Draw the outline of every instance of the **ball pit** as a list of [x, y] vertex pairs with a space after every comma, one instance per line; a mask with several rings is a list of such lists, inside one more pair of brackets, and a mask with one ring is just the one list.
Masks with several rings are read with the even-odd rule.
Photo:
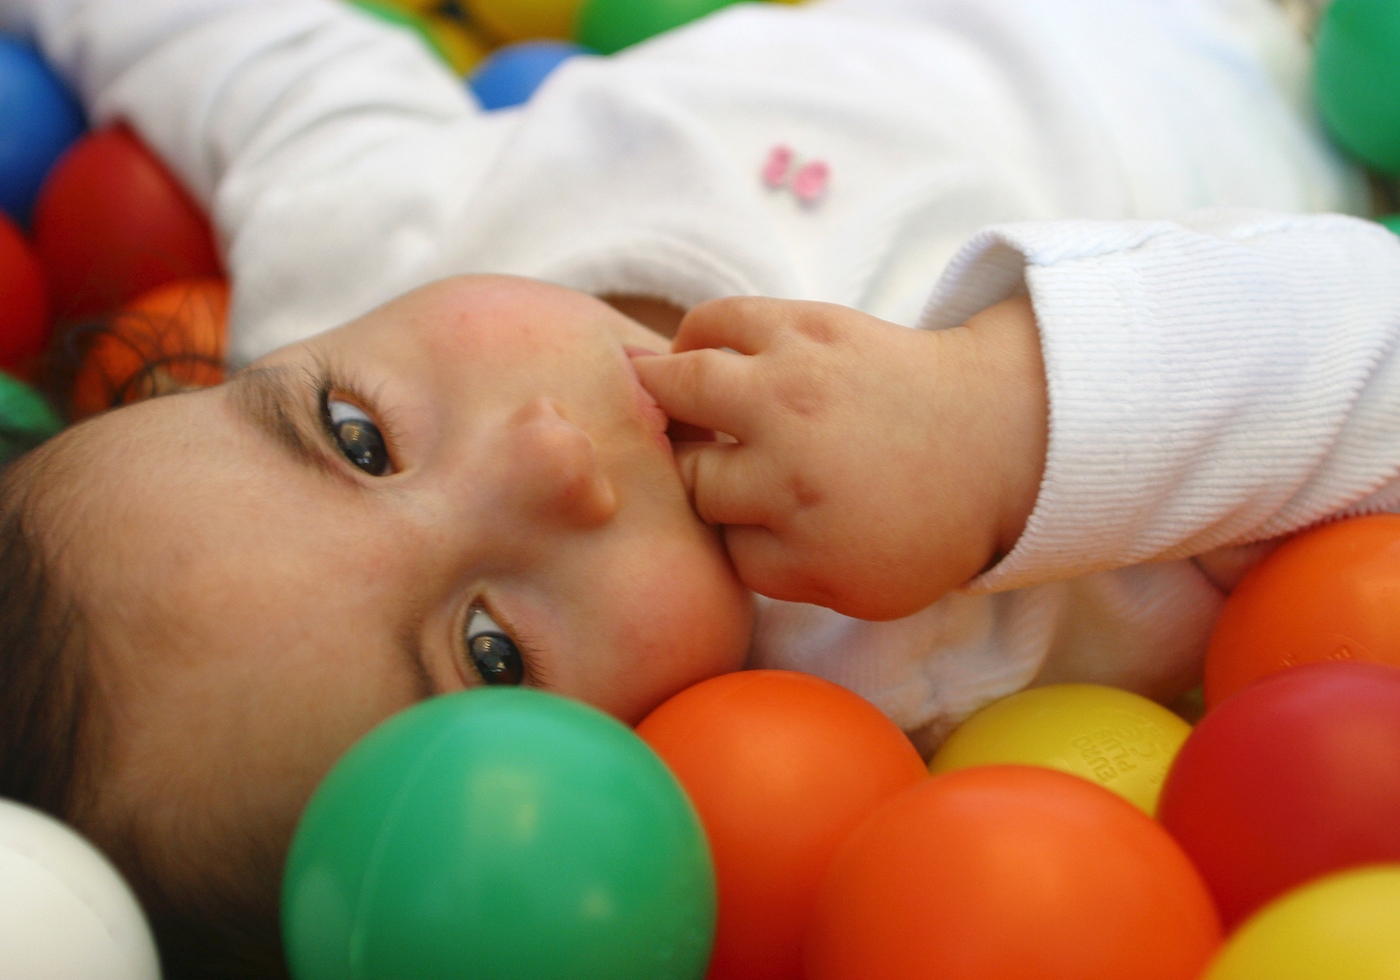
[[54, 167], [39, 194], [34, 215], [36, 249], [50, 286], [54, 314], [63, 322], [109, 313], [152, 288], [177, 279], [222, 275], [209, 221], [166, 169], [125, 127], [113, 127], [88, 135], [76, 143]]
[[129, 304], [92, 336], [73, 385], [72, 408], [75, 419], [85, 418], [115, 406], [179, 388], [214, 385], [223, 381], [226, 349], [229, 287], [221, 278], [198, 278], [167, 283], [145, 294]]
[[916, 977], [962, 980], [1025, 977], [1089, 980], [1195, 980], [1220, 943], [1220, 925], [1207, 890], [1181, 849], [1156, 822], [1119, 796], [1074, 776], [1039, 767], [985, 766], [950, 772], [924, 781], [882, 806], [841, 846], [824, 879], [808, 933], [806, 980], [905, 980]]
[[583, 704], [537, 691], [516, 688], [476, 690], [430, 699], [384, 722], [345, 755], [317, 789], [298, 827], [286, 868], [283, 896], [284, 933], [290, 967], [296, 980], [422, 980], [434, 977], [488, 977], [492, 980], [698, 980], [704, 973], [714, 928], [714, 885], [708, 851], [696, 814], [664, 764], [624, 725]]
[[749, 671], [713, 678], [678, 694], [639, 724], [637, 732], [660, 755], [687, 791], [705, 827], [716, 869], [720, 911], [709, 980], [801, 980], [802, 936], [818, 886], [833, 853], [853, 828], [880, 804], [924, 778], [923, 762], [905, 735], [869, 702], [834, 684], [812, 676], [782, 671]]
[[1400, 859], [1400, 669], [1375, 664], [1329, 663], [1298, 666], [1256, 682], [1208, 713], [1181, 748], [1162, 793], [1158, 817], [1188, 853], [1210, 887], [1227, 926], [1233, 926], [1268, 901], [1311, 878], [1354, 865]]
[[41, 267], [28, 242], [18, 227], [4, 215], [0, 213], [0, 369], [24, 369], [39, 358], [48, 340], [49, 324], [47, 288]]
[[74, 97], [33, 47], [19, 39], [0, 35], [0, 208], [22, 227], [28, 224], [33, 203], [44, 178], [60, 155], [81, 135], [85, 128], [83, 112]]
[[1340, 143], [1357, 158], [1379, 171], [1400, 176], [1400, 5], [1391, 0], [1335, 0], [1324, 14], [1316, 37], [1315, 86], [1321, 116]]
[[1164, 707], [1131, 692], [1090, 684], [1064, 684], [1029, 689], [992, 703], [964, 722], [945, 742], [930, 761], [930, 772], [935, 774], [978, 765], [1011, 764], [1041, 765], [1082, 777], [1120, 795], [1150, 815], [1155, 813], [1158, 796], [1174, 756], [1190, 732], [1190, 725]]
[[565, 61], [574, 56], [587, 53], [587, 49], [571, 43], [555, 41], [531, 41], [501, 47], [487, 57], [470, 80], [470, 88], [484, 110], [497, 110], [525, 103], [549, 74]]
[[1283, 895], [1246, 922], [1231, 938], [1202, 980], [1387, 980], [1400, 975], [1400, 864], [1387, 864], [1332, 875]]
[[1206, 704], [1212, 708], [1252, 682], [1292, 665], [1338, 660], [1372, 661], [1400, 666], [1400, 515], [1384, 514], [1335, 522], [1299, 535], [1278, 548], [1244, 577], [1226, 602], [1210, 638], [1205, 667]]

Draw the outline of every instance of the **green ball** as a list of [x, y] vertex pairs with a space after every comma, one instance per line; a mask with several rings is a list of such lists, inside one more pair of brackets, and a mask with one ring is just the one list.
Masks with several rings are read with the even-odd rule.
[[40, 393], [20, 380], [0, 371], [0, 464], [20, 454], [59, 432], [64, 425]]
[[1316, 85], [1319, 108], [1329, 128], [1347, 150], [1375, 170], [1400, 175], [1400, 0], [1335, 0], [1322, 20], [1316, 42]]
[[716, 903], [713, 869], [699, 820], [683, 791], [657, 756], [627, 726], [581, 703], [529, 689], [484, 689], [432, 698], [386, 721], [355, 745], [323, 780], [300, 821], [284, 875], [282, 902], [284, 940], [292, 976], [300, 980], [699, 980], [705, 974], [715, 925]]
[[610, 54], [663, 32], [690, 22], [731, 4], [737, 0], [585, 0], [576, 23], [576, 40], [581, 44], [603, 54]]
[[1379, 219], [1380, 223], [1396, 234], [1400, 236], [1400, 214], [1396, 214], [1383, 217]]

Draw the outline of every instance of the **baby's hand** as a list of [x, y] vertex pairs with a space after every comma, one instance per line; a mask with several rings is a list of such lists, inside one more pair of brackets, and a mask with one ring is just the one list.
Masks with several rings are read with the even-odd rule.
[[1001, 302], [956, 329], [931, 333], [903, 328], [852, 309], [830, 304], [734, 297], [698, 305], [683, 320], [671, 355], [638, 358], [634, 363], [644, 384], [673, 419], [725, 433], [737, 441], [677, 444], [679, 467], [700, 518], [723, 527], [729, 554], [747, 587], [774, 598], [820, 604], [862, 619], [889, 619], [913, 613], [970, 579], [1015, 543], [1033, 506], [1044, 462], [1046, 431], [1045, 384], [1033, 311], [1024, 297]]

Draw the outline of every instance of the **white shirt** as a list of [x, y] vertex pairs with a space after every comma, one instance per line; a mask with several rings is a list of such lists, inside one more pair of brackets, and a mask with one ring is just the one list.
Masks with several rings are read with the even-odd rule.
[[[1374, 224], [1314, 211], [1361, 211], [1362, 182], [1327, 146], [1311, 117], [1307, 50], [1267, 0], [834, 0], [802, 6], [740, 5], [612, 57], [571, 59], [522, 110], [485, 114], [415, 39], [330, 0], [0, 0], [0, 22], [33, 32], [100, 121], [128, 118], [212, 213], [233, 280], [232, 358], [241, 363], [345, 321], [406, 290], [451, 273], [503, 271], [593, 292], [654, 295], [684, 306], [736, 292], [832, 301], [922, 329], [946, 327], [1022, 288], [1034, 299], [1047, 374], [1051, 424], [1044, 482], [1025, 533], [1011, 554], [966, 589], [905, 620], [872, 625], [806, 605], [763, 602], [751, 663], [820, 673], [865, 694], [928, 747], [976, 706], [1028, 684], [1072, 679], [1108, 682], [1166, 699], [1191, 686], [1225, 586], [1260, 553], [1249, 546], [1339, 514], [1400, 508], [1400, 241]], [[829, 167], [826, 192], [812, 204], [760, 177], [776, 146]]]

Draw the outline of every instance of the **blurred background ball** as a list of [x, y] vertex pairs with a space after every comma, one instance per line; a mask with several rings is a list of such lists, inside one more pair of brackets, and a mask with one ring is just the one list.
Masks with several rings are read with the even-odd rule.
[[568, 39], [573, 36], [580, 0], [461, 0], [473, 22], [498, 41], [505, 43], [537, 39]]
[[1380, 223], [1396, 234], [1400, 236], [1400, 214], [1381, 217]]
[[77, 100], [32, 46], [17, 38], [0, 35], [0, 208], [22, 227], [28, 224], [33, 203], [44, 178], [60, 155], [81, 135], [85, 128], [84, 116]]
[[1316, 38], [1315, 82], [1318, 104], [1324, 121], [1343, 147], [1369, 166], [1392, 175], [1400, 175], [1400, 4], [1392, 0], [1335, 0], [1323, 15]]
[[222, 275], [209, 221], [166, 168], [125, 127], [113, 127], [83, 137], [56, 164], [42, 188], [34, 210], [34, 232], [38, 255], [48, 278], [53, 311], [62, 322], [109, 313], [155, 287], [177, 279]]
[[1282, 895], [1244, 923], [1228, 942], [1202, 980], [1391, 980], [1400, 976], [1400, 864], [1387, 864], [1331, 875]]
[[1257, 565], [1239, 583], [1223, 607], [1209, 641], [1205, 665], [1205, 696], [1208, 707], [1215, 707], [1232, 694], [1264, 676], [1300, 664], [1342, 660], [1369, 661], [1400, 666], [1400, 515], [1384, 514], [1337, 521], [1303, 533], [1286, 542]]
[[169, 282], [137, 298], [99, 327], [90, 338], [72, 389], [72, 410], [75, 421], [116, 406], [191, 387], [203, 387], [222, 383], [227, 345], [229, 286], [224, 279], [210, 277]]
[[40, 393], [19, 379], [0, 371], [0, 465], [36, 446], [61, 431], [63, 423]]
[[1155, 813], [1157, 798], [1173, 758], [1192, 729], [1185, 721], [1165, 708], [1141, 696], [1115, 688], [1090, 684], [1060, 684], [1024, 690], [984, 707], [955, 730], [932, 758], [929, 768], [933, 774], [979, 765], [1002, 764], [1040, 765], [1082, 777], [1124, 797], [1150, 815]]
[[563, 62], [574, 56], [587, 53], [587, 49], [568, 42], [544, 40], [523, 42], [502, 47], [491, 53], [470, 78], [470, 88], [484, 110], [496, 110], [525, 103], [549, 74]]
[[1075, 776], [1039, 767], [984, 766], [947, 773], [922, 782], [878, 809], [840, 848], [823, 882], [808, 935], [805, 980], [985, 980], [992, 977], [1046, 980], [1195, 980], [1220, 944], [1220, 924], [1208, 892], [1182, 850], [1156, 822], [1122, 798]]
[[127, 885], [107, 860], [93, 846], [65, 825], [39, 812], [7, 800], [0, 800], [0, 976], [15, 980], [160, 980], [160, 971], [156, 949], [142, 911]]
[[671, 29], [681, 26], [731, 4], [736, 0], [585, 0], [578, 15], [575, 37], [578, 42], [602, 54], [611, 54]]
[[837, 685], [810, 675], [781, 671], [744, 671], [709, 679], [680, 693], [659, 707], [638, 726], [637, 732], [662, 757], [687, 791], [704, 824], [715, 865], [719, 900], [719, 918], [709, 977], [713, 980], [802, 980], [802, 937], [820, 881], [833, 854], [848, 834], [880, 804], [926, 777], [922, 760], [904, 733], [869, 702]]
[[1275, 897], [1317, 876], [1357, 865], [1400, 860], [1400, 668], [1364, 663], [1308, 664], [1265, 678], [1236, 694], [1204, 717], [1185, 743], [1169, 775], [1159, 805], [1159, 818], [1192, 858], [1213, 893], [1227, 927], [1231, 927]]
[[700, 824], [684, 793], [656, 755], [627, 727], [587, 705], [537, 691], [517, 688], [475, 690], [430, 699], [386, 721], [349, 750], [317, 789], [297, 828], [286, 869], [282, 903], [284, 936], [291, 972], [299, 980], [422, 980], [478, 977], [493, 980], [697, 980], [703, 975], [714, 933], [714, 876]]
[[47, 288], [41, 267], [28, 242], [16, 225], [5, 214], [0, 214], [0, 368], [25, 371], [34, 364], [42, 353], [48, 340], [49, 325]]

